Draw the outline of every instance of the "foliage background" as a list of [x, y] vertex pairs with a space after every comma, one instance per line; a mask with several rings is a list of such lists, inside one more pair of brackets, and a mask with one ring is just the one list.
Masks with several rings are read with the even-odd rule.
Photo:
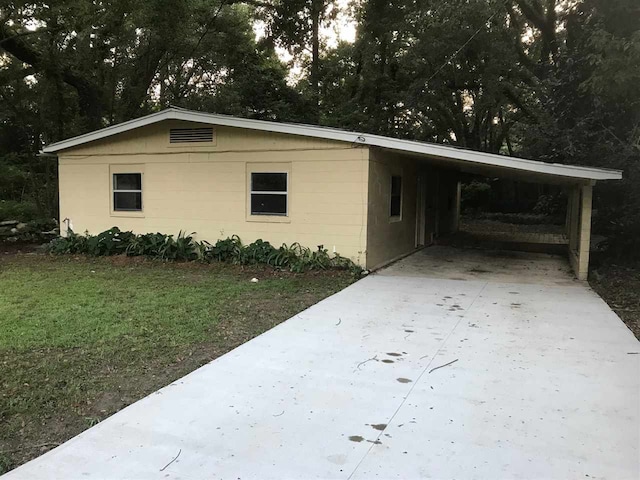
[[[638, 251], [640, 232], [640, 4], [634, 0], [355, 0], [347, 5], [333, 0], [62, 0], [47, 2], [3, 1], [0, 5], [0, 197], [3, 215], [57, 216], [56, 160], [38, 155], [42, 145], [142, 115], [171, 105], [254, 118], [322, 124], [397, 137], [452, 144], [468, 148], [558, 162], [624, 169], [625, 181], [596, 187], [596, 229], [612, 237], [612, 252]], [[322, 32], [332, 26], [340, 10], [347, 10], [356, 23], [356, 41], [331, 47]], [[287, 50], [293, 59], [289, 64], [282, 61], [277, 49]], [[255, 23], [264, 24], [264, 34], [256, 38]], [[294, 82], [290, 72], [301, 69]]]

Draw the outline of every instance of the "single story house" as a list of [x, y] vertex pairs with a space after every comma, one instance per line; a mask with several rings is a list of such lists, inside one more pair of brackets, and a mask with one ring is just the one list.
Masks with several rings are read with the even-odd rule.
[[213, 242], [236, 233], [246, 244], [260, 238], [276, 245], [295, 242], [313, 248], [319, 245], [347, 257], [369, 269], [375, 269], [457, 229], [460, 204], [460, 173], [467, 172], [490, 176], [519, 178], [531, 182], [563, 184], [570, 194], [567, 221], [570, 260], [579, 278], [586, 278], [589, 252], [592, 188], [596, 181], [621, 179], [621, 171], [547, 163], [429, 143], [410, 141], [316, 126], [259, 121], [173, 108], [46, 146], [41, 153], [58, 157], [61, 226], [70, 226], [74, 231], [96, 233], [114, 226], [139, 233], [156, 232], [168, 233], [197, 232], [197, 238]]

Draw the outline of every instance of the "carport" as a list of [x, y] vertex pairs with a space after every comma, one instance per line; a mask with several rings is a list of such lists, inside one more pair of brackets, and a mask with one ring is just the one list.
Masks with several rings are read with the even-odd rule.
[[[588, 272], [591, 232], [593, 187], [600, 181], [622, 179], [622, 171], [561, 164], [554, 164], [433, 144], [399, 141], [372, 148], [371, 157], [373, 161], [384, 161], [388, 164], [402, 165], [417, 176], [416, 190], [409, 190], [408, 202], [415, 202], [416, 237], [415, 244], [417, 248], [434, 243], [438, 237], [455, 232], [459, 224], [461, 193], [461, 177], [468, 174], [486, 177], [496, 177], [536, 184], [560, 186], [566, 193], [568, 200], [566, 220], [564, 227], [567, 241], [569, 261], [578, 279], [586, 280]], [[369, 246], [375, 250], [375, 236], [379, 233], [373, 228], [369, 229]]]

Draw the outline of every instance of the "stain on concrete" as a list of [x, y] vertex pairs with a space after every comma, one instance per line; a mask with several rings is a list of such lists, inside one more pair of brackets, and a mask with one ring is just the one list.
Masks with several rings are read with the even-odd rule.
[[386, 355], [395, 357], [399, 357], [403, 355], [401, 353], [393, 352], [388, 352], [390, 353], [386, 353]]
[[350, 436], [348, 437], [350, 441], [354, 442], [358, 442], [358, 443], [363, 441], [364, 439], [364, 437], [357, 435], [353, 435], [355, 436]]
[[343, 465], [346, 463], [347, 459], [347, 455], [341, 454], [334, 454], [336, 455], [331, 455], [327, 457], [327, 460], [335, 464], [339, 465]]
[[408, 333], [414, 333], [414, 330], [407, 329], [403, 330]]
[[370, 424], [371, 427], [379, 431], [383, 431], [386, 429], [387, 425], [388, 424]]
[[401, 377], [396, 379], [398, 380], [397, 381], [401, 383], [411, 383], [412, 381], [412, 380], [407, 378]]
[[473, 268], [469, 270], [467, 270], [471, 273], [481, 273], [479, 274], [488, 273], [493, 273], [489, 270], [487, 270], [479, 268]]
[[396, 363], [393, 360], [389, 359], [385, 359], [381, 360], [381, 362], [389, 364], [392, 363]]
[[367, 440], [367, 442], [377, 445], [379, 445], [383, 443], [379, 440]]

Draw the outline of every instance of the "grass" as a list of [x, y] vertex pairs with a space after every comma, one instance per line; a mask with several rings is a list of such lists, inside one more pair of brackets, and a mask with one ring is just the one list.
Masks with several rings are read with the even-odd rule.
[[[77, 434], [129, 404], [247, 341], [349, 284], [353, 280], [347, 273], [331, 272], [292, 274], [257, 268], [242, 268], [225, 265], [173, 264], [123, 258], [52, 257], [33, 254], [10, 254], [0, 258], [0, 422], [0, 473], [13, 468]], [[257, 283], [249, 282], [254, 276], [261, 280]]]

